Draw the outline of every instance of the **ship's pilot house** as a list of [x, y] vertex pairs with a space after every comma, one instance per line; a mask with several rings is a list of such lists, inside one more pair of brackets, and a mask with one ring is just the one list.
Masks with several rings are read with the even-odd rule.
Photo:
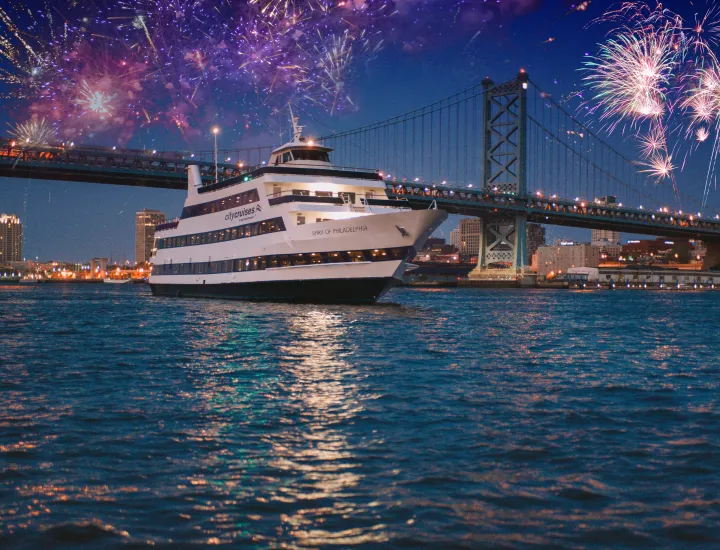
[[330, 166], [329, 152], [333, 149], [322, 146], [315, 145], [313, 141], [305, 138], [302, 134], [303, 126], [297, 126], [298, 118], [293, 116], [293, 129], [294, 131], [293, 140], [272, 151], [269, 166], [292, 165], [301, 165]]

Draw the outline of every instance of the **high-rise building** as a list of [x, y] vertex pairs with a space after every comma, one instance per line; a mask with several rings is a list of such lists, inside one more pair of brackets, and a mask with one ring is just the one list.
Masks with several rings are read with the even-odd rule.
[[537, 266], [538, 275], [542, 277], [547, 276], [552, 273], [556, 275], [567, 273], [568, 269], [582, 267], [591, 267], [598, 268], [600, 259], [600, 247], [586, 244], [567, 242], [553, 246], [543, 246], [538, 249]]
[[136, 263], [142, 263], [146, 262], [150, 259], [154, 243], [155, 227], [165, 221], [165, 215], [161, 211], [144, 209], [136, 214], [135, 247], [135, 259]]
[[545, 245], [545, 229], [541, 224], [528, 223], [526, 227], [527, 233], [527, 240], [528, 258], [532, 258], [538, 249], [540, 247]]
[[17, 216], [12, 214], [0, 214], [0, 264], [11, 262], [18, 262], [22, 261], [22, 237], [23, 231], [22, 224]]
[[460, 247], [460, 228], [455, 228], [457, 229], [453, 229], [450, 233], [450, 239], [449, 241], [451, 245], [455, 246], [455, 247], [458, 251]]
[[473, 257], [477, 257], [479, 254], [482, 225], [482, 220], [478, 218], [465, 218], [460, 221], [459, 230], [459, 241], [457, 245], [460, 255], [468, 258]]
[[591, 242], [597, 246], [601, 246], [602, 244], [619, 245], [621, 241], [621, 236], [620, 232], [616, 231], [609, 230], [593, 229], [591, 232]]

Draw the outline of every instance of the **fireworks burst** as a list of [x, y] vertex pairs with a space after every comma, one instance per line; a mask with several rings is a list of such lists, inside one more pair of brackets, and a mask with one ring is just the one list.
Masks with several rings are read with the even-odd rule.
[[[590, 112], [598, 114], [606, 130], [612, 132], [619, 126], [632, 132], [637, 139], [646, 174], [657, 183], [668, 179], [675, 185], [673, 155], [685, 149], [685, 157], [710, 137], [710, 129], [714, 128], [717, 145], [720, 114], [720, 66], [714, 50], [720, 37], [720, 8], [714, 5], [701, 17], [696, 16], [693, 24], [688, 24], [679, 16], [657, 3], [654, 8], [643, 2], [624, 2], [616, 9], [610, 10], [594, 23], [616, 23], [605, 43], [600, 45], [599, 53], [585, 62], [586, 84], [593, 94]], [[707, 202], [710, 184], [715, 178], [716, 161], [720, 148], [714, 144], [706, 178], [703, 208]], [[694, 135], [694, 146], [684, 140]], [[673, 128], [674, 137], [667, 129]]]
[[646, 162], [641, 164], [647, 168], [640, 171], [647, 174], [658, 182], [671, 178], [673, 171], [675, 168], [672, 163], [672, 156], [660, 154], [652, 157]]
[[100, 115], [113, 115], [113, 110], [112, 102], [117, 96], [117, 94], [110, 95], [101, 90], [91, 88], [87, 81], [83, 81], [82, 85], [79, 91], [79, 96], [77, 103], [82, 106], [87, 110]]
[[47, 123], [44, 118], [40, 120], [31, 119], [23, 123], [19, 123], [10, 129], [9, 134], [15, 138], [19, 143], [28, 146], [43, 146], [53, 143], [56, 139], [56, 129]]

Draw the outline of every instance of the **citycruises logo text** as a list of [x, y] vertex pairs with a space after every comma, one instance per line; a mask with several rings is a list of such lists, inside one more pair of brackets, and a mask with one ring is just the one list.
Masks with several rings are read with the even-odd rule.
[[257, 212], [261, 212], [261, 206], [256, 204], [255, 206], [246, 208], [228, 213], [225, 217], [225, 220], [232, 221], [238, 219], [244, 219], [253, 216]]

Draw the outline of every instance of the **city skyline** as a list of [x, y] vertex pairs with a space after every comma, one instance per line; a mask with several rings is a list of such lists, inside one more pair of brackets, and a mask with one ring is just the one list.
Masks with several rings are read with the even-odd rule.
[[[456, 29], [446, 11], [437, 11], [436, 27], [426, 36], [428, 43], [417, 43], [404, 36], [393, 36], [351, 79], [354, 107], [331, 115], [321, 108], [314, 110], [308, 105], [300, 106], [299, 113], [311, 136], [356, 127], [426, 104], [480, 82], [486, 75], [498, 81], [514, 76], [523, 67], [551, 98], [564, 102], [575, 112], [586, 117], [589, 107], [583, 105], [583, 67], [588, 55], [595, 55], [608, 27], [590, 22], [601, 16], [606, 7], [590, 2], [581, 10], [540, 2], [517, 2], [505, 8], [488, 8], [479, 19], [463, 11], [463, 22]], [[26, 256], [43, 258], [110, 254], [132, 258], [134, 254], [132, 228], [135, 212], [143, 208], [158, 209], [173, 217], [182, 209], [183, 193], [171, 191], [8, 179], [0, 196], [5, 210], [16, 212], [25, 220]], [[288, 115], [282, 107], [263, 119], [258, 111], [248, 107], [251, 117], [247, 120], [236, 110], [228, 112], [235, 97], [222, 85], [205, 94], [204, 119], [184, 135], [172, 126], [148, 124], [137, 127], [127, 146], [152, 149], [212, 150], [212, 126], [219, 126], [219, 147], [279, 143], [279, 128], [289, 133]], [[706, 165], [703, 149], [687, 162], [685, 170], [677, 174], [678, 185], [684, 193], [701, 195]], [[114, 134], [97, 129], [83, 138], [85, 143], [112, 145]], [[0, 121], [4, 128], [22, 121], [23, 110], [5, 109]], [[548, 227], [548, 239], [560, 236], [582, 240], [584, 233]], [[631, 138], [616, 131], [606, 138], [620, 147], [631, 148]], [[442, 226], [437, 234], [447, 238], [455, 220]], [[585, 120], [604, 135], [603, 129], [588, 114]], [[682, 11], [683, 5], [679, 2], [667, 6]], [[711, 194], [711, 204], [717, 204], [717, 194]], [[430, 14], [422, 13], [424, 21], [433, 20]], [[7, 89], [9, 84], [0, 82], [0, 89]]]

